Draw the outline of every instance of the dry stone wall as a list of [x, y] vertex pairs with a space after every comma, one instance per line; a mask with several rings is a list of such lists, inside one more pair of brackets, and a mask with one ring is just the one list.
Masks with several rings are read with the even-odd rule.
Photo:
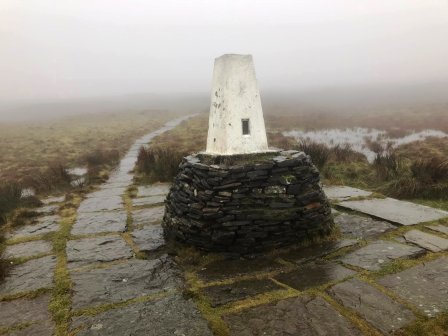
[[330, 234], [334, 227], [329, 203], [321, 187], [319, 173], [307, 155], [302, 152], [292, 151], [281, 151], [259, 159], [249, 156], [235, 164], [210, 164], [210, 157], [199, 154], [186, 157], [180, 165], [179, 170], [167, 198], [163, 227], [167, 236], [206, 250], [242, 253], [250, 253], [270, 248], [282, 246]]

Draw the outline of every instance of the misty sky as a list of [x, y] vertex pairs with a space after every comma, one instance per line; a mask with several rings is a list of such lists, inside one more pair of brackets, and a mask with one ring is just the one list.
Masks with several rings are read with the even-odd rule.
[[224, 53], [253, 53], [260, 89], [291, 90], [331, 86], [386, 83], [412, 83], [448, 80], [448, 1], [443, 0], [166, 0], [0, 0], [0, 101], [48, 100], [66, 98], [122, 95], [136, 93], [209, 92], [214, 58]]

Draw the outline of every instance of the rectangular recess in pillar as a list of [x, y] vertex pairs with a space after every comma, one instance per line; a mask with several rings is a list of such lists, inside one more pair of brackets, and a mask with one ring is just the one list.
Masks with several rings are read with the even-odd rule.
[[250, 120], [248, 119], [242, 119], [242, 134], [245, 135], [250, 135]]

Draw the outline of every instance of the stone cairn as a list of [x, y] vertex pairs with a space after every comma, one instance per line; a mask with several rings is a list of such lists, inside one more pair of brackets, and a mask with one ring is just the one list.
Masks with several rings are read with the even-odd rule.
[[163, 224], [166, 236], [205, 250], [246, 254], [323, 237], [331, 233], [334, 227], [329, 203], [320, 185], [319, 172], [312, 163], [309, 156], [301, 152], [290, 150], [259, 154], [226, 157], [197, 154], [185, 157], [179, 167], [179, 171], [167, 197], [165, 214]]

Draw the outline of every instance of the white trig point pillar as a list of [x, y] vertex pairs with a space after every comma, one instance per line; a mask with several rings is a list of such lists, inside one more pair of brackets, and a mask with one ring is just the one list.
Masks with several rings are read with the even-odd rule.
[[254, 69], [253, 60], [251, 55], [226, 54], [215, 59], [212, 86], [208, 133], [206, 153], [217, 155], [225, 155], [267, 152], [268, 148], [267, 139], [261, 103], [259, 91]]

